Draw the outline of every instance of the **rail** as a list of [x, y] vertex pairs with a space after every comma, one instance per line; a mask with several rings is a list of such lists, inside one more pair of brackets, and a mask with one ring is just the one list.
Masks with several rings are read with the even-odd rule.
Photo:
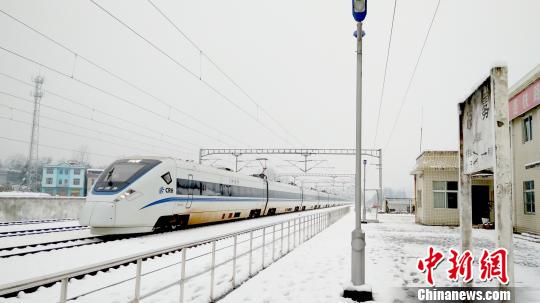
[[[144, 299], [175, 286], [180, 286], [179, 302], [183, 303], [185, 294], [184, 287], [186, 282], [210, 272], [208, 301], [211, 302], [222, 297], [275, 261], [279, 259], [335, 222], [350, 211], [350, 206], [333, 208], [313, 214], [306, 214], [293, 219], [289, 219], [244, 230], [207, 238], [186, 244], [176, 245], [161, 249], [150, 250], [144, 253], [140, 253], [62, 272], [0, 286], [0, 296], [60, 282], [60, 292], [58, 302], [62, 303], [95, 293], [99, 291], [131, 281], [135, 281], [131, 302], [139, 302]], [[136, 263], [134, 276], [68, 297], [68, 289], [71, 279], [113, 268]], [[158, 271], [175, 266], [180, 266], [180, 278], [144, 294], [141, 293], [141, 281], [143, 277]], [[143, 263], [153, 258], [180, 251], [180, 261], [143, 273], [142, 274]], [[229, 287], [216, 296], [215, 291], [215, 273], [216, 269], [232, 262], [231, 278]], [[211, 255], [211, 263], [209, 267], [188, 276], [185, 271], [189, 261], [196, 260], [207, 255]], [[237, 262], [239, 258], [249, 256], [249, 275], [239, 281], [237, 275]], [[187, 259], [187, 253], [190, 249], [210, 243], [210, 251]], [[216, 262], [216, 253], [232, 248], [232, 257]], [[216, 243], [221, 240], [229, 239], [233, 238], [233, 244], [216, 249]], [[254, 264], [254, 254], [257, 250], [261, 250], [261, 264]], [[265, 258], [265, 250], [268, 246], [272, 246], [271, 259]], [[249, 249], [239, 253], [240, 244], [249, 243]], [[254, 246], [255, 239], [261, 239], [261, 245]], [[246, 236], [246, 240], [238, 241], [241, 236]], [[276, 245], [279, 249], [276, 255]], [[271, 241], [266, 241], [271, 236]]]

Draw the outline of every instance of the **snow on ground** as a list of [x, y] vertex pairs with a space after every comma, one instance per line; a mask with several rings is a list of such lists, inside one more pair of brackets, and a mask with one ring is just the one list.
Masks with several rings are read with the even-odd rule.
[[[281, 251], [286, 253], [294, 240], [285, 238], [283, 248], [277, 240], [276, 246], [266, 245], [264, 255], [265, 269], [219, 301], [228, 302], [352, 302], [340, 297], [342, 291], [350, 282], [350, 233], [354, 225], [353, 212], [349, 214], [272, 264], [272, 256], [279, 256]], [[426, 286], [424, 275], [416, 271], [416, 260], [427, 255], [427, 247], [431, 245], [446, 253], [449, 248], [459, 248], [459, 228], [414, 225], [414, 217], [410, 215], [379, 215], [380, 222], [363, 225], [366, 232], [366, 283], [371, 284], [376, 302], [413, 302], [417, 293], [406, 288]], [[248, 225], [262, 225], [272, 221], [288, 219], [298, 215], [293, 213], [287, 217], [281, 216], [209, 226], [176, 232], [146, 236], [70, 249], [0, 260], [0, 268], [10, 276], [0, 274], [0, 284], [46, 273], [93, 263], [145, 250], [193, 240], [197, 237], [243, 229]], [[130, 264], [78, 280], [72, 279], [69, 284], [68, 297], [79, 295], [116, 282], [125, 282], [78, 298], [75, 302], [126, 302], [133, 299], [134, 283], [135, 264]], [[531, 290], [515, 302], [531, 302], [540, 296], [540, 288], [537, 283], [540, 272], [540, 244], [521, 239], [515, 239], [516, 287], [527, 287]], [[201, 274], [186, 282], [184, 302], [208, 302], [210, 294], [210, 256], [211, 245], [203, 245], [187, 250], [186, 276]], [[181, 252], [177, 252], [143, 261], [142, 269], [141, 294], [145, 294], [179, 279]], [[41, 288], [33, 293], [20, 293], [17, 298], [0, 298], [0, 302], [41, 302], [58, 300], [61, 285], [57, 284], [47, 288]], [[215, 275], [215, 297], [224, 296], [232, 284], [232, 265], [230, 262], [216, 268]], [[494, 249], [494, 230], [473, 230], [474, 253], [477, 257], [482, 248]], [[165, 290], [147, 298], [142, 302], [178, 302], [180, 288], [177, 284]], [[262, 269], [262, 232], [256, 232], [253, 244], [252, 274]], [[231, 245], [233, 240], [229, 238], [216, 243], [216, 264], [232, 257]], [[236, 269], [236, 285], [249, 276], [249, 254], [238, 258]], [[446, 280], [447, 263], [443, 263], [435, 272], [436, 286], [454, 286]], [[245, 235], [238, 238], [238, 256], [249, 250], [249, 236]], [[271, 229], [266, 234], [266, 244], [272, 240]]]
[[14, 191], [10, 191], [12, 192], [0, 192], [0, 197], [51, 197], [51, 195], [46, 193], [26, 192]]
[[[260, 273], [224, 298], [220, 302], [352, 302], [340, 297], [342, 291], [350, 282], [350, 233], [354, 226], [354, 216], [352, 212], [344, 218]], [[413, 302], [416, 298], [416, 291], [407, 291], [408, 287], [427, 287], [424, 276], [416, 270], [417, 259], [426, 257], [428, 245], [433, 245], [446, 254], [449, 248], [459, 249], [459, 228], [424, 226], [415, 224], [413, 215], [379, 215], [380, 222], [363, 225], [366, 232], [366, 283], [372, 286], [375, 302]], [[532, 302], [539, 299], [540, 291], [539, 281], [540, 275], [540, 244], [519, 239], [515, 239], [515, 263], [516, 287], [529, 287], [528, 292], [523, 292], [516, 302]], [[495, 230], [473, 230], [474, 255], [478, 256], [483, 248], [494, 249]], [[435, 281], [437, 286], [459, 286], [446, 280], [447, 263], [443, 263], [435, 272]], [[477, 281], [475, 285], [484, 286]]]
[[[43, 275], [75, 269], [85, 265], [97, 264], [157, 249], [180, 245], [213, 236], [239, 231], [254, 227], [297, 218], [301, 216], [312, 215], [328, 211], [329, 209], [317, 210], [262, 218], [196, 228], [181, 231], [149, 235], [134, 238], [118, 240], [86, 246], [58, 250], [8, 258], [0, 260], [0, 267], [5, 274], [0, 274], [0, 288], [17, 281], [21, 281]], [[142, 282], [141, 293], [144, 294], [179, 278], [180, 266], [180, 251], [166, 255], [149, 259], [143, 262], [143, 273], [147, 273]], [[99, 272], [94, 276], [88, 275], [80, 280], [71, 280], [69, 284], [68, 297], [85, 293], [94, 289], [133, 277], [135, 272], [135, 265], [131, 264], [104, 272]], [[125, 302], [133, 299], [133, 279], [99, 292], [80, 297], [79, 302]], [[210, 243], [187, 250], [188, 260], [186, 270], [188, 276], [203, 272], [210, 267]], [[208, 302], [210, 274], [206, 272], [186, 283], [186, 302]], [[17, 298], [0, 298], [0, 302], [41, 302], [58, 300], [60, 286], [57, 282], [54, 286], [40, 289], [33, 293], [20, 293]], [[226, 292], [231, 282], [232, 264], [228, 263], [216, 269], [215, 296], [221, 296]], [[252, 268], [254, 273], [262, 267], [262, 231], [254, 233]], [[217, 242], [216, 264], [232, 256], [232, 238]], [[178, 300], [178, 285], [144, 301], [153, 302], [174, 302]], [[237, 282], [249, 275], [249, 255], [238, 258]], [[242, 254], [249, 250], [249, 234], [238, 238], [238, 255]], [[271, 245], [266, 245], [264, 263], [271, 263], [273, 253]], [[271, 229], [266, 234], [266, 244], [272, 240]], [[276, 246], [273, 254], [280, 253]], [[287, 248], [286, 243], [282, 249]], [[296, 238], [291, 238], [291, 243]]]

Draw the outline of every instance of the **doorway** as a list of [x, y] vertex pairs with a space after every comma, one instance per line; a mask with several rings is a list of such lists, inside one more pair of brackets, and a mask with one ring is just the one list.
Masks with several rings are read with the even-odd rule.
[[482, 186], [472, 185], [472, 224], [482, 224], [482, 218], [490, 218], [489, 199], [489, 186]]

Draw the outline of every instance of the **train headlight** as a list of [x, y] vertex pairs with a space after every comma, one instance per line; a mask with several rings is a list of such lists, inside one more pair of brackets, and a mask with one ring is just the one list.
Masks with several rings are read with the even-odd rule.
[[127, 199], [136, 192], [132, 189], [128, 189], [128, 190], [119, 196], [115, 199], [114, 198], [114, 202], [118, 202], [122, 200]]

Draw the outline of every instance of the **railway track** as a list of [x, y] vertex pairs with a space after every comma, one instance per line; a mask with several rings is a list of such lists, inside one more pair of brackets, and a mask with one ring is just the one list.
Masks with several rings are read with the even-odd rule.
[[32, 235], [59, 232], [71, 231], [89, 229], [89, 227], [85, 226], [66, 226], [64, 227], [60, 227], [42, 228], [23, 230], [6, 231], [0, 232], [0, 238], [9, 237], [19, 236]]
[[98, 243], [107, 242], [108, 240], [97, 237], [88, 237], [86, 238], [72, 239], [40, 243], [30, 244], [4, 248], [0, 250], [0, 258], [7, 258], [17, 256], [23, 256], [28, 254], [32, 254], [41, 252], [45, 252], [67, 248], [89, 245]]
[[38, 220], [18, 221], [16, 221], [0, 222], [0, 227], [3, 226], [23, 225], [37, 224], [48, 223], [64, 222], [69, 221], [76, 221], [76, 219], [71, 219], [67, 218], [65, 219], [54, 219]]

